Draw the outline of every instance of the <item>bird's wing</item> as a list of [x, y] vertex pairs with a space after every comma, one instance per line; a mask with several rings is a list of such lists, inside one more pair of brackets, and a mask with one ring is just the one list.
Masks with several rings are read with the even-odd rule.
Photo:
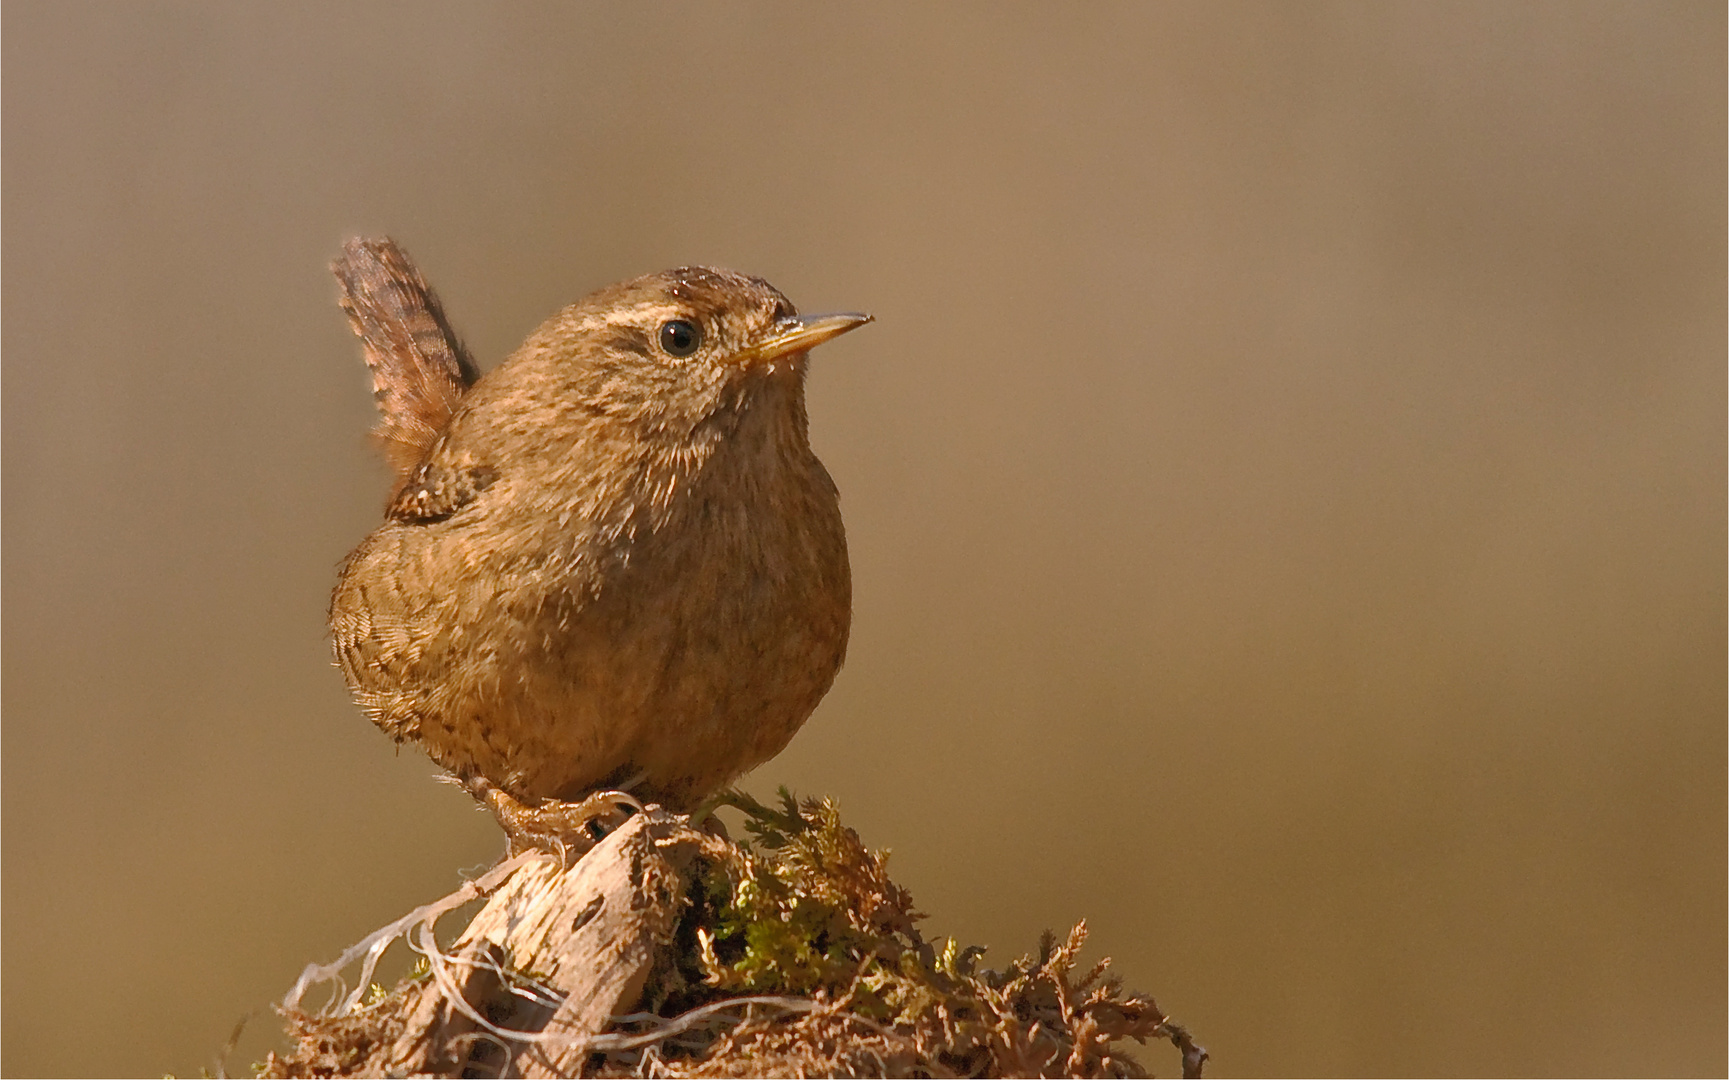
[[365, 361], [371, 373], [381, 419], [373, 431], [397, 477], [392, 506], [406, 494], [413, 475], [479, 372], [451, 328], [437, 299], [404, 251], [390, 239], [356, 239], [349, 240], [331, 268], [341, 286], [340, 302], [362, 344]]
[[411, 524], [428, 524], [449, 518], [471, 502], [497, 479], [498, 471], [487, 465], [458, 465], [442, 459], [443, 455], [432, 453], [407, 475], [386, 510], [387, 518]]

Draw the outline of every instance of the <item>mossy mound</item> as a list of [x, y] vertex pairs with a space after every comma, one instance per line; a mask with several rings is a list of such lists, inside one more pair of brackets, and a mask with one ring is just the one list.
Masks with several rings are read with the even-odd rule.
[[[887, 876], [884, 855], [867, 849], [829, 801], [798, 801], [782, 790], [779, 808], [730, 792], [720, 800], [744, 813], [745, 839], [686, 831], [695, 853], [679, 875], [634, 1007], [585, 1040], [581, 1072], [591, 1076], [729, 1077], [734, 1076], [1134, 1076], [1147, 1074], [1127, 1048], [1164, 1039], [1179, 1048], [1184, 1075], [1198, 1075], [1206, 1053], [1148, 997], [1126, 993], [1104, 960], [1083, 971], [1076, 962], [1087, 933], [1079, 924], [1060, 942], [1047, 931], [1036, 952], [997, 972], [978, 966], [984, 949], [923, 938], [910, 895]], [[425, 970], [339, 1016], [284, 1011], [296, 1049], [286, 1057], [271, 1056], [259, 1069], [264, 1076], [338, 1076], [391, 1070], [383, 1048], [399, 1042], [428, 979]], [[512, 1059], [507, 1039], [470, 1032], [463, 1053], [439, 1059], [455, 1075], [498, 1075]], [[539, 1000], [549, 1009], [560, 996], [543, 980], [504, 965], [495, 969], [518, 1003]], [[533, 1009], [486, 1007], [490, 1031], [508, 1035], [537, 1030]]]

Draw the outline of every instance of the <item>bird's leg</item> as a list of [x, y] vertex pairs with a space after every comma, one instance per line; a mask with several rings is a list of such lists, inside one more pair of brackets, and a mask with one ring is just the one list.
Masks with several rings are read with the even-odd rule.
[[471, 777], [463, 780], [461, 785], [489, 809], [506, 833], [510, 856], [529, 850], [538, 850], [557, 855], [567, 863], [585, 854], [644, 807], [637, 799], [624, 791], [612, 790], [596, 792], [577, 802], [549, 800], [535, 807], [523, 803], [484, 778]]

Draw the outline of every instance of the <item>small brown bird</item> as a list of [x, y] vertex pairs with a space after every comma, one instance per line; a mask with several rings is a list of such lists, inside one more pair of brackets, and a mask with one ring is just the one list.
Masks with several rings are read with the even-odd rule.
[[850, 573], [836, 487], [808, 444], [804, 386], [809, 349], [871, 320], [861, 313], [804, 317], [768, 282], [724, 270], [689, 266], [608, 287], [557, 313], [496, 369], [479, 378], [429, 289], [393, 242], [355, 240], [334, 266], [352, 324], [362, 339], [382, 417], [376, 432], [398, 477], [383, 523], [344, 562], [329, 613], [337, 660], [356, 698], [374, 722], [398, 742], [415, 741], [495, 811], [518, 844], [575, 830], [595, 814], [594, 792], [621, 788], [643, 802], [685, 810], [785, 747], [829, 688], [844, 658], [850, 622]]

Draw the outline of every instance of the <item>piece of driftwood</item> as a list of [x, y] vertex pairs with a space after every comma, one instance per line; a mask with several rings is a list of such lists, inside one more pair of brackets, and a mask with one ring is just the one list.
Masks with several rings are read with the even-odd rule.
[[[263, 1063], [263, 1076], [952, 1076], [965, 1075], [1120, 1076], [1143, 1074], [1138, 1063], [1115, 1046], [1121, 1040], [1165, 1039], [1179, 1047], [1184, 1076], [1199, 1076], [1205, 1053], [1147, 998], [1125, 995], [1100, 964], [1082, 975], [1074, 967], [1085, 927], [1002, 973], [974, 970], [978, 949], [936, 948], [919, 935], [909, 897], [885, 876], [882, 856], [863, 847], [828, 804], [787, 800], [781, 812], [745, 800], [753, 842], [737, 843], [693, 826], [690, 819], [650, 806], [574, 861], [536, 853], [515, 856], [453, 893], [375, 932], [330, 965], [310, 965], [280, 1006], [295, 1048]], [[422, 955], [418, 970], [388, 992], [371, 984], [378, 958], [398, 939]], [[451, 944], [439, 944], [439, 920], [478, 902], [479, 909]], [[360, 984], [348, 992], [341, 974], [358, 963]], [[311, 1003], [327, 985], [337, 988], [322, 1009]]]

